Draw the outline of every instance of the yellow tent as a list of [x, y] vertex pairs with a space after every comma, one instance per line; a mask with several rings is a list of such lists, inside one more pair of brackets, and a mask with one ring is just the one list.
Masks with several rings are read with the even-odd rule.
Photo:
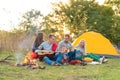
[[103, 55], [118, 56], [118, 53], [109, 40], [99, 33], [98, 33], [91, 31], [89, 32], [87, 32], [78, 37], [73, 43], [72, 45], [75, 46], [79, 44], [80, 40], [85, 40], [86, 44], [86, 53], [92, 53], [90, 52], [97, 54]]

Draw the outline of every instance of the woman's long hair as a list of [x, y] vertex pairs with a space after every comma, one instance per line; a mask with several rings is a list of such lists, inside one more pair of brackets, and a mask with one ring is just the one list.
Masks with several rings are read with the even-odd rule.
[[84, 43], [84, 47], [83, 47], [85, 50], [85, 55], [86, 53], [86, 41], [84, 40], [80, 40], [79, 44], [81, 44], [82, 41]]
[[38, 33], [37, 38], [36, 36], [35, 43], [36, 43], [35, 47], [38, 47], [43, 41], [43, 33]]

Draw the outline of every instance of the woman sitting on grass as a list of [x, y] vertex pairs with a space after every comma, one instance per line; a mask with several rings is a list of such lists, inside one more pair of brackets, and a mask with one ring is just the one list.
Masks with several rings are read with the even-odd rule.
[[44, 43], [43, 37], [43, 33], [38, 33], [38, 34], [34, 42], [33, 47], [32, 49], [35, 50], [37, 50], [39, 46], [43, 41]]
[[94, 61], [96, 61], [100, 62], [100, 64], [104, 62], [107, 62], [107, 59], [105, 59], [104, 55], [101, 59], [100, 56], [97, 55], [92, 53], [86, 54], [85, 49], [85, 45], [86, 45], [84, 40], [81, 40], [79, 44], [76, 46], [73, 54], [70, 54], [70, 56], [75, 57], [76, 60], [80, 60], [81, 61], [85, 59], [83, 58], [90, 58]]
[[[37, 53], [35, 53], [35, 49], [36, 50], [37, 50], [40, 44], [44, 42], [43, 37], [43, 33], [38, 33], [38, 34], [35, 40], [33, 45], [32, 52], [30, 52], [26, 55], [27, 57], [31, 54], [32, 54], [33, 51], [35, 54], [31, 55], [32, 56], [38, 56], [36, 57], [40, 59], [40, 55], [39, 57]], [[24, 60], [24, 64], [27, 64], [26, 61], [28, 59]]]

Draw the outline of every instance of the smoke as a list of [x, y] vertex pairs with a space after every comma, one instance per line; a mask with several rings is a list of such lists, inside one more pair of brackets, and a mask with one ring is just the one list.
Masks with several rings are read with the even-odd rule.
[[17, 64], [21, 63], [22, 59], [23, 61], [22, 54], [18, 53], [17, 53], [15, 54], [16, 62]]
[[18, 49], [21, 53], [21, 51], [27, 52], [25, 51], [29, 51], [33, 48], [32, 47], [34, 41], [33, 36], [27, 36], [22, 40], [24, 41], [21, 41], [18, 45]]
[[35, 34], [34, 36], [31, 32], [30, 34], [26, 34], [22, 40], [18, 43], [18, 49], [15, 54], [16, 62], [16, 63], [20, 64], [19, 63], [23, 62], [24, 58], [25, 55], [32, 50], [33, 42], [34, 44]]

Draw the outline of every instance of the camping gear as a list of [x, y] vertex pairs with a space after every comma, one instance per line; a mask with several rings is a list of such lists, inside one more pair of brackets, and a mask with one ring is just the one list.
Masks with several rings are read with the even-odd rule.
[[86, 64], [94, 64], [92, 65], [102, 64], [99, 62], [93, 61], [91, 62]]
[[84, 57], [82, 61], [87, 62], [92, 62], [94, 60], [92, 58], [86, 57], [85, 58]]
[[90, 52], [97, 54], [98, 55], [102, 55], [103, 56], [104, 55], [110, 57], [114, 57], [112, 56], [118, 57], [119, 55], [117, 51], [113, 46], [111, 42], [101, 34], [96, 32], [90, 31], [91, 32], [86, 32], [79, 36], [72, 44], [74, 47], [78, 45], [81, 40], [85, 40], [86, 44], [86, 48], [85, 46], [86, 50], [85, 49], [86, 53], [92, 53]]
[[69, 63], [72, 65], [81, 64], [81, 61], [79, 60], [71, 60]]
[[101, 57], [93, 53], [89, 53], [89, 54], [77, 57], [75, 58], [78, 60], [83, 60], [83, 58], [87, 58], [86, 57], [94, 59], [92, 60], [95, 61], [99, 61], [100, 58]]

